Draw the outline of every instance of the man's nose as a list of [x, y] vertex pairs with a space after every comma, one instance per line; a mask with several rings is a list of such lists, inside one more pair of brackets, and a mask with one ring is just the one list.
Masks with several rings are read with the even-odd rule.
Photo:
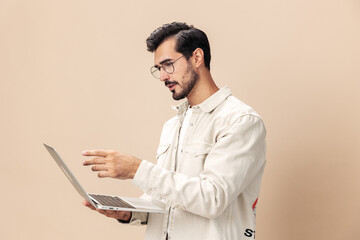
[[170, 78], [168, 73], [162, 68], [160, 68], [160, 81], [165, 81], [170, 79], [168, 78]]

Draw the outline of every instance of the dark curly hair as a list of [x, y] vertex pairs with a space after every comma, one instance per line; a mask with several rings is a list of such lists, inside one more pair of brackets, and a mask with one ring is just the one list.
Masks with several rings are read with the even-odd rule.
[[191, 25], [190, 26], [185, 23], [173, 22], [174, 23], [165, 24], [158, 28], [154, 30], [146, 40], [147, 48], [148, 51], [153, 52], [159, 47], [159, 45], [169, 38], [174, 36], [176, 40], [176, 51], [184, 55], [187, 60], [192, 56], [193, 51], [197, 48], [201, 48], [204, 53], [204, 62], [206, 67], [210, 70], [210, 62], [211, 58], [209, 41], [205, 33]]

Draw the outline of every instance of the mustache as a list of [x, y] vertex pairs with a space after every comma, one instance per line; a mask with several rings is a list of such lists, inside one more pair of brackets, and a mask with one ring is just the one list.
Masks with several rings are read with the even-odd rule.
[[164, 86], [167, 86], [171, 84], [178, 84], [178, 82], [176, 81], [172, 81], [166, 80], [164, 84], [166, 85]]

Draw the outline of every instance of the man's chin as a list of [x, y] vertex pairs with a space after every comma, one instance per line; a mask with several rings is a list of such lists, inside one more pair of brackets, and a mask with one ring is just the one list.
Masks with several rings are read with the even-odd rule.
[[181, 94], [176, 94], [176, 92], [174, 91], [172, 91], [172, 95], [173, 99], [178, 101], [179, 100], [183, 99], [187, 96], [179, 95]]

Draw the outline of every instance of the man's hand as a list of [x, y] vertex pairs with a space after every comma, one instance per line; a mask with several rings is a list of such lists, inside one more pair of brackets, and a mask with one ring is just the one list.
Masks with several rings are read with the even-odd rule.
[[83, 162], [83, 166], [92, 165], [92, 171], [98, 171], [98, 177], [102, 178], [107, 177], [122, 179], [132, 179], [134, 176], [141, 162], [141, 160], [137, 158], [130, 155], [120, 153], [115, 151], [103, 150], [87, 150], [82, 152], [84, 156], [95, 156], [95, 158], [90, 159]]
[[88, 202], [89, 201], [84, 200], [83, 205], [90, 208], [91, 209], [96, 211], [108, 217], [120, 220], [127, 222], [129, 222], [131, 218], [132, 214], [131, 212], [127, 211], [121, 211], [109, 210], [105, 210], [97, 209]]

